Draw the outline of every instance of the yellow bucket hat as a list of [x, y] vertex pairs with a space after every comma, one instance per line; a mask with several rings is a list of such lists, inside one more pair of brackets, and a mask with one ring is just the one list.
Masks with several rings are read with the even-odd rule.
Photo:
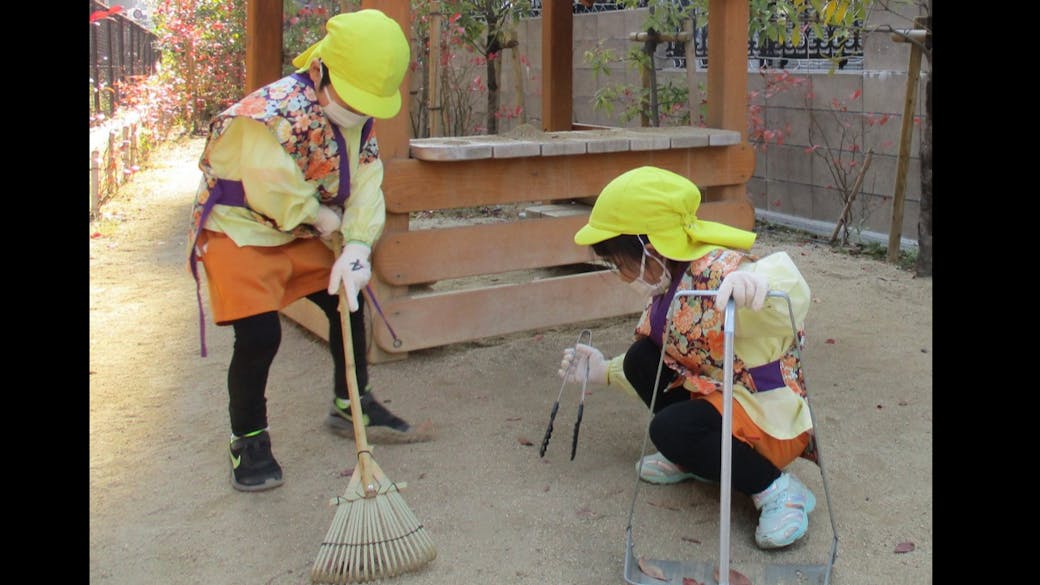
[[391, 118], [399, 112], [401, 105], [400, 87], [410, 63], [410, 46], [399, 24], [381, 11], [374, 9], [365, 9], [360, 11], [338, 14], [329, 19], [326, 24], [326, 35], [298, 56], [292, 62], [299, 72], [305, 72], [314, 58], [320, 58], [327, 67], [333, 88], [350, 106], [366, 115], [378, 118]]
[[699, 190], [689, 179], [670, 171], [652, 166], [643, 166], [625, 172], [608, 183], [600, 193], [590, 214], [589, 221], [574, 236], [575, 244], [591, 245], [622, 234], [636, 235], [645, 233], [656, 250], [665, 257], [675, 260], [694, 260], [717, 248], [750, 249], [756, 238], [755, 233], [716, 222], [701, 220], [695, 216], [702, 197]]

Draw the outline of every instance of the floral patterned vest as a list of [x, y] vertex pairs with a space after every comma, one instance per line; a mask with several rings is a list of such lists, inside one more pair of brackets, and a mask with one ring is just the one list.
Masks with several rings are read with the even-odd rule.
[[[636, 334], [649, 336], [658, 347], [665, 343], [665, 365], [677, 372], [673, 387], [681, 385], [691, 392], [691, 398], [723, 390], [725, 346], [723, 326], [724, 308], [716, 308], [714, 296], [683, 296], [673, 303], [677, 290], [718, 290], [725, 276], [736, 269], [745, 260], [757, 260], [753, 255], [731, 250], [717, 249], [692, 262], [681, 278], [674, 278], [669, 290], [652, 301], [637, 325]], [[797, 341], [778, 360], [749, 369], [737, 355], [733, 361], [734, 383], [741, 385], [753, 394], [759, 391], [782, 391], [783, 387], [805, 398], [805, 381], [798, 352], [804, 343], [804, 330], [797, 330]], [[811, 461], [816, 461], [816, 445], [813, 437], [801, 456]], [[674, 304], [670, 320], [667, 309]]]
[[[328, 120], [316, 98], [312, 81], [307, 75], [296, 73], [269, 84], [253, 92], [215, 117], [210, 123], [208, 139], [199, 163], [203, 174], [190, 217], [189, 250], [189, 269], [196, 282], [202, 344], [201, 355], [206, 356], [201, 288], [197, 264], [200, 253], [196, 248], [198, 239], [214, 206], [218, 204], [249, 208], [248, 201], [242, 182], [214, 177], [209, 158], [212, 146], [228, 128], [235, 117], [249, 117], [264, 124], [294, 160], [306, 181], [315, 183], [320, 202], [342, 207], [350, 194], [349, 161], [345, 138], [339, 128]], [[318, 231], [311, 225], [299, 225], [288, 231], [298, 238], [318, 237]], [[278, 229], [276, 222], [260, 213], [249, 209], [257, 222]], [[373, 121], [370, 117], [362, 130], [360, 145], [363, 150], [370, 135]]]

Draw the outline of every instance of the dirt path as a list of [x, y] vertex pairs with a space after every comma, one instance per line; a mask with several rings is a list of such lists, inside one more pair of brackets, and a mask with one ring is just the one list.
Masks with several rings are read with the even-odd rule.
[[[343, 471], [354, 466], [353, 442], [327, 433], [321, 426], [330, 395], [331, 360], [324, 343], [287, 320], [269, 384], [268, 399], [274, 450], [285, 471], [286, 485], [270, 492], [242, 494], [229, 487], [226, 447], [228, 432], [225, 379], [232, 338], [228, 329], [207, 326], [210, 358], [199, 358], [195, 285], [184, 268], [185, 232], [198, 172], [195, 165], [203, 142], [196, 138], [162, 148], [90, 227], [90, 583], [98, 585], [151, 584], [303, 584], [335, 512], [326, 502], [347, 488]], [[574, 404], [561, 404], [556, 434], [543, 460], [537, 449], [560, 384], [555, 372], [560, 353], [588, 323], [412, 353], [408, 360], [372, 367], [376, 391], [399, 413], [414, 420], [432, 418], [440, 432], [435, 442], [411, 445], [376, 445], [373, 456], [390, 478], [408, 483], [404, 498], [438, 546], [438, 558], [421, 570], [392, 580], [405, 585], [622, 583], [626, 527], [647, 418], [640, 404], [611, 389], [597, 390], [587, 398], [577, 458], [568, 460]], [[925, 584], [932, 582], [932, 282], [873, 260], [837, 254], [803, 238], [762, 233], [755, 251], [788, 250], [812, 286], [814, 303], [807, 326], [806, 369], [840, 542], [831, 583], [838, 585]], [[633, 523], [637, 554], [673, 560], [713, 560], [718, 556], [718, 489], [709, 485], [641, 486]], [[825, 563], [831, 540], [830, 522], [818, 468], [799, 460], [793, 469], [821, 497], [806, 540], [786, 551], [763, 554], [752, 544], [756, 514], [747, 498], [733, 496], [731, 567], [752, 575], [762, 563]], [[591, 324], [595, 341], [609, 356], [624, 351], [635, 319], [616, 319]], [[912, 552], [895, 552], [902, 543], [913, 543]]]

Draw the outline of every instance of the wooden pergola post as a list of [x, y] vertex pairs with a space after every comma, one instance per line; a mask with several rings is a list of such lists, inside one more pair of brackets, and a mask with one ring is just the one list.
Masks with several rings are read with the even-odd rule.
[[542, 127], [544, 131], [568, 131], [572, 129], [573, 119], [573, 63], [572, 56], [573, 34], [573, 8], [571, 0], [544, 0], [542, 4], [542, 25], [541, 30], [542, 52]]
[[247, 12], [246, 51], [246, 76], [245, 93], [247, 94], [281, 77], [283, 35], [282, 34], [283, 7], [282, 0], [248, 0], [246, 7]]
[[[747, 62], [749, 3], [729, 0], [709, 0], [708, 66], [707, 71], [707, 98], [708, 102], [707, 125], [712, 128], [739, 131], [742, 143], [747, 141]], [[725, 202], [722, 222], [750, 231], [754, 226], [754, 209], [747, 197], [746, 182], [704, 189], [704, 201]]]

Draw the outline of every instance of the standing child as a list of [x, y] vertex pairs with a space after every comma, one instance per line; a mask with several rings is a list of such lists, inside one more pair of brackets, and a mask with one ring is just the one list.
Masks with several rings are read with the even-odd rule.
[[[198, 283], [197, 261], [204, 265], [214, 323], [234, 329], [234, 345], [227, 376], [231, 438], [229, 445], [232, 487], [245, 491], [267, 490], [283, 484], [282, 469], [272, 454], [265, 395], [268, 374], [281, 340], [279, 310], [303, 297], [320, 307], [329, 320], [329, 348], [334, 364], [331, 383], [334, 394], [326, 423], [335, 432], [353, 436], [337, 293], [343, 287], [349, 302], [351, 339], [365, 425], [393, 434], [409, 435], [414, 429], [375, 399], [368, 381], [362, 292], [371, 277], [370, 251], [384, 228], [383, 170], [372, 118], [390, 119], [401, 110], [400, 87], [410, 62], [410, 47], [400, 26], [381, 11], [370, 9], [333, 16], [326, 24], [327, 34], [293, 61], [298, 71], [256, 90], [214, 118], [200, 164], [203, 176], [192, 213], [191, 269]], [[337, 259], [328, 240], [338, 232], [345, 244]]]

